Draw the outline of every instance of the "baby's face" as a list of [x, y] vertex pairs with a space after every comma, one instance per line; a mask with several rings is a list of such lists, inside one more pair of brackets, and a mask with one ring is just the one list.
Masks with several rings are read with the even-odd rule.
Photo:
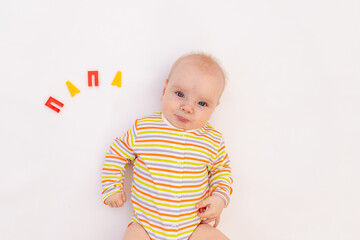
[[208, 121], [219, 102], [224, 86], [224, 80], [221, 72], [209, 70], [209, 71], [200, 70], [198, 66], [194, 63], [192, 59], [187, 59], [178, 66], [170, 77], [170, 79], [166, 79], [162, 97], [162, 101], [161, 110], [166, 119], [175, 127], [186, 130], [196, 129], [205, 125]]

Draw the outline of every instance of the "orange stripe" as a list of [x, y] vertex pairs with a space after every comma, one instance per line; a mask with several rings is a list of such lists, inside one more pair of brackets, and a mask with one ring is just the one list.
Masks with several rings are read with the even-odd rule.
[[207, 178], [203, 183], [195, 185], [178, 186], [171, 185], [162, 183], [155, 183], [153, 180], [149, 179], [146, 178], [140, 175], [136, 172], [133, 172], [133, 174], [134, 174], [138, 177], [146, 181], [152, 183], [150, 184], [156, 185], [172, 188], [178, 189], [189, 188], [197, 188], [202, 186], [206, 184], [207, 182]]
[[155, 210], [150, 209], [133, 200], [132, 199], [132, 203], [137, 205], [143, 209], [144, 209], [150, 212], [155, 213], [161, 216], [173, 217], [175, 218], [179, 217], [183, 217], [187, 216], [192, 215], [198, 211], [196, 208], [194, 211], [188, 213], [182, 214], [175, 214], [161, 213]]
[[[150, 168], [146, 166], [145, 162], [140, 159], [138, 159], [136, 160], [140, 163], [146, 168], [150, 170], [151, 169], [163, 171], [179, 173], [194, 173], [190, 171], [185, 171], [181, 172], [173, 170], [166, 169], [154, 168]], [[207, 181], [206, 179], [203, 183], [196, 185], [188, 185], [185, 187], [198, 187], [204, 185]], [[154, 182], [152, 180], [145, 178], [142, 179], [152, 182], [154, 185]], [[202, 170], [204, 171], [199, 171], [199, 173], [206, 171], [206, 169]], [[176, 187], [178, 186], [173, 186], [169, 185], [168, 186], [172, 187]], [[155, 184], [161, 185], [161, 183], [157, 183]], [[139, 176], [141, 175], [136, 174], [141, 178], [143, 178]], [[195, 173], [197, 173], [196, 171]]]
[[227, 201], [228, 203], [229, 201], [229, 200], [227, 196], [221, 192], [216, 192], [218, 193], [224, 196], [224, 197]]
[[160, 127], [139, 127], [138, 130], [141, 130], [154, 129], [166, 130], [180, 132], [184, 132], [184, 130], [170, 128]]
[[105, 158], [110, 158], [115, 159], [122, 160], [126, 162], [126, 159], [120, 156], [114, 156], [106, 155]]
[[229, 160], [226, 158], [226, 156], [221, 160], [219, 161], [214, 163], [214, 167], [215, 166], [219, 165], [225, 161]]
[[231, 173], [231, 171], [226, 169], [221, 169], [223, 170], [219, 170], [214, 173], [215, 176], [220, 174], [221, 173], [226, 172]]
[[109, 182], [117, 182], [119, 180], [103, 180], [102, 183]]
[[165, 198], [156, 197], [155, 195], [151, 195], [142, 191], [139, 189], [134, 185], [133, 184], [133, 188], [137, 190], [136, 191], [140, 193], [153, 199], [156, 199], [162, 201], [177, 203], [180, 203], [180, 200], [173, 200]]
[[149, 170], [151, 170], [165, 172], [169, 172], [181, 174], [193, 174], [198, 173], [196, 174], [206, 172], [206, 169], [199, 171], [177, 171], [168, 169], [160, 168], [156, 168], [148, 167]]
[[[133, 152], [133, 150], [129, 148], [131, 147], [128, 147], [128, 144], [127, 144], [119, 138], [117, 139], [123, 143], [123, 147], [124, 146], [131, 152]], [[130, 135], [127, 135], [127, 139], [129, 136]], [[127, 140], [128, 142], [128, 139]]]
[[154, 156], [167, 158], [174, 159], [180, 159], [185, 160], [183, 159], [189, 160], [193, 160], [206, 163], [207, 164], [211, 164], [211, 162], [209, 161], [197, 158], [189, 157], [179, 157], [171, 155], [162, 154], [148, 153], [138, 153], [138, 156], [142, 156], [140, 155], [147, 156]]
[[152, 117], [148, 116], [150, 117], [146, 117], [138, 119], [139, 120], [153, 119], [161, 119], [161, 117]]
[[224, 145], [217, 151], [220, 152], [225, 149], [225, 145]]
[[[186, 132], [183, 130], [170, 128], [160, 127], [139, 127], [138, 130], [144, 130], [155, 129], [166, 130], [180, 132]], [[218, 144], [221, 142], [217, 141], [214, 139], [210, 137], [205, 135], [201, 135], [194, 132], [188, 132], [190, 133], [197, 136], [202, 137], [203, 137], [207, 138], [213, 142], [217, 143]]]
[[198, 134], [194, 132], [190, 132], [193, 134], [200, 137], [204, 137], [207, 138], [213, 142], [218, 143], [216, 144], [220, 144], [220, 142], [215, 140], [216, 139], [213, 139], [210, 137], [206, 135], [204, 135]]
[[175, 232], [178, 230], [174, 229], [170, 229], [164, 228], [154, 224], [152, 224], [146, 220], [144, 219], [142, 219], [138, 217], [138, 219], [142, 222], [146, 223], [152, 227], [163, 230], [163, 231], [168, 232]]
[[207, 195], [208, 191], [207, 191], [201, 196], [197, 198], [187, 199], [182, 199], [181, 201], [179, 200], [172, 200], [165, 198], [156, 197], [153, 195], [151, 195], [142, 191], [139, 189], [134, 185], [133, 184], [133, 188], [137, 189], [135, 190], [142, 194], [151, 198], [156, 199], [162, 201], [178, 203], [183, 202], [188, 202], [197, 201], [202, 199]]
[[120, 157], [122, 157], [122, 155], [118, 152], [111, 146], [109, 147]]
[[206, 130], [211, 131], [212, 131], [218, 134], [219, 135], [223, 135], [221, 133], [212, 128], [209, 128]]
[[179, 230], [173, 229], [167, 229], [154, 224], [149, 223], [147, 220], [143, 219], [138, 217], [139, 220], [146, 223], [151, 226], [162, 230], [164, 231], [168, 231], [175, 232], [184, 230], [188, 228], [191, 228], [198, 225], [200, 223], [197, 223], [183, 227], [178, 229]]
[[216, 153], [208, 148], [205, 147], [200, 145], [188, 143], [179, 142], [166, 140], [157, 139], [154, 139], [150, 140], [138, 140], [137, 143], [146, 142], [162, 142], [166, 143], [175, 144], [186, 146], [192, 146], [204, 149], [210, 152], [215, 155]]
[[120, 172], [120, 169], [114, 169], [106, 168], [101, 169], [104, 171]]

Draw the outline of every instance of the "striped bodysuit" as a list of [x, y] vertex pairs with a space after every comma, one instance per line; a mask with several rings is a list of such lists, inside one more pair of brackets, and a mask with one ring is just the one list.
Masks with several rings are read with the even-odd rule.
[[132, 127], [123, 135], [115, 139], [106, 155], [103, 167], [102, 183], [103, 187], [103, 202], [112, 194], [123, 190], [123, 180], [126, 164], [133, 164], [133, 182], [131, 192], [131, 197], [134, 209], [134, 214], [131, 221], [142, 225], [152, 239], [161, 240], [173, 239], [182, 240], [188, 239], [201, 220], [197, 213], [196, 204], [209, 196], [214, 195], [220, 196], [225, 202], [227, 207], [232, 190], [232, 181], [228, 155], [225, 150], [222, 134], [215, 130], [208, 124], [201, 128], [193, 130], [181, 130], [171, 125], [161, 113], [154, 113], [144, 118], [137, 119]]

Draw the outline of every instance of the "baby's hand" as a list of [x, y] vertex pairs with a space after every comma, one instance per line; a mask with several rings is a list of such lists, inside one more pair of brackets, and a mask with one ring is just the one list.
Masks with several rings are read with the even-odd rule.
[[198, 208], [198, 216], [202, 218], [203, 219], [201, 223], [209, 223], [213, 221], [215, 221], [214, 225], [215, 229], [218, 225], [220, 221], [220, 215], [222, 211], [225, 206], [225, 202], [224, 201], [221, 197], [214, 195], [196, 204], [196, 208]]
[[111, 207], [122, 207], [123, 205], [126, 201], [126, 196], [124, 191], [121, 191], [113, 194], [105, 200], [105, 203]]

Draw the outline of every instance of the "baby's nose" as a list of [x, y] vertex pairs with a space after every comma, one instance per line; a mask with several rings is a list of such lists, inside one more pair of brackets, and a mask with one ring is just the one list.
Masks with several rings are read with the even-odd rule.
[[193, 106], [192, 108], [191, 104], [186, 103], [186, 104], [181, 105], [181, 110], [186, 112], [189, 113], [193, 113]]

